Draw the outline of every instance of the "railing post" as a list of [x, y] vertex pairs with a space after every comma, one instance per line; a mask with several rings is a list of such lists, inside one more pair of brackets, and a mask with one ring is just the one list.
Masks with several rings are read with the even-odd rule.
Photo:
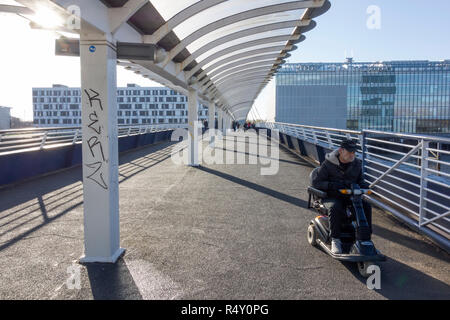
[[44, 146], [47, 138], [48, 132], [49, 131], [46, 131], [43, 137], [40, 147], [40, 149], [43, 149]]
[[333, 147], [333, 145], [329, 131], [326, 132], [327, 139], [330, 149], [334, 148]]
[[314, 142], [317, 146], [318, 144], [318, 140], [315, 129], [312, 130]]
[[74, 137], [72, 143], [73, 144], [75, 144], [78, 138], [79, 133], [80, 129], [77, 129], [75, 132]]
[[127, 137], [128, 136], [130, 136], [131, 132], [131, 125], [128, 129]]
[[363, 178], [366, 171], [366, 140], [367, 134], [363, 129], [361, 137], [361, 143], [362, 161], [362, 170]]
[[421, 171], [420, 188], [420, 192], [419, 215], [419, 228], [422, 226], [425, 219], [424, 216], [425, 212], [424, 208], [426, 204], [426, 192], [425, 188], [427, 188], [427, 183], [426, 179], [428, 175], [427, 173], [428, 163], [427, 157], [428, 153], [429, 141], [426, 141], [422, 139], [421, 162]]

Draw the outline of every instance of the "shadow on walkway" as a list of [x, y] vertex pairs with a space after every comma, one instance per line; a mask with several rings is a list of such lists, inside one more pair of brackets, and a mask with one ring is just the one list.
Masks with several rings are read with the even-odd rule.
[[[379, 263], [380, 268], [381, 282], [381, 289], [375, 289], [375, 291], [388, 299], [407, 300], [413, 299], [436, 300], [446, 300], [450, 299], [450, 286], [443, 282], [427, 275], [422, 272], [396, 260], [388, 257], [388, 261]], [[368, 280], [373, 284], [373, 280], [364, 278], [358, 272], [356, 263], [341, 262], [362, 284], [366, 285]]]
[[275, 198], [303, 208], [307, 208], [307, 202], [301, 199], [293, 197], [266, 187], [250, 182], [228, 174], [202, 166], [197, 167], [197, 169], [217, 176], [230, 181], [236, 183], [254, 190], [265, 194]]
[[87, 270], [89, 280], [94, 300], [139, 300], [143, 299], [124, 260], [121, 257], [115, 264], [103, 263], [90, 263], [85, 265]]
[[[83, 204], [82, 166], [78, 166], [13, 185], [10, 189], [0, 189], [0, 252], [66, 214]], [[171, 147], [174, 143], [169, 142], [150, 146], [128, 152], [120, 155], [119, 177], [119, 183], [123, 182], [171, 157]], [[19, 205], [33, 200], [33, 203], [23, 206]], [[16, 210], [9, 210], [18, 206]], [[1, 240], [5, 236], [6, 240]]]
[[450, 263], [450, 256], [444, 251], [439, 249], [440, 252], [436, 251], [436, 246], [429, 244], [423, 240], [407, 236], [394, 231], [389, 230], [378, 225], [373, 225], [373, 233], [382, 238], [388, 240], [392, 242], [397, 243], [415, 251], [426, 254], [440, 260], [445, 261]]

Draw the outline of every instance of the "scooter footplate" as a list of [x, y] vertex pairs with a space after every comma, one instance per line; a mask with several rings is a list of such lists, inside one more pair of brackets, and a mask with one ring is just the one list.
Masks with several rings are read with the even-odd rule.
[[379, 253], [375, 255], [368, 256], [355, 254], [334, 254], [331, 252], [331, 248], [320, 240], [318, 239], [318, 243], [320, 244], [321, 248], [325, 250], [328, 254], [334, 258], [334, 259], [342, 261], [355, 262], [376, 261], [386, 261], [386, 256], [383, 255]]

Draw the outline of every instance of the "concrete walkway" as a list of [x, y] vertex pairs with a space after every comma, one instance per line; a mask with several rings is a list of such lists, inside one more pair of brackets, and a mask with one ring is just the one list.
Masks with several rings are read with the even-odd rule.
[[[308, 176], [313, 167], [281, 148], [278, 174], [264, 176], [260, 174], [261, 165], [204, 165], [197, 168], [174, 164], [170, 157], [174, 144], [164, 143], [121, 155], [120, 164], [120, 208], [121, 246], [127, 250], [123, 258], [114, 265], [102, 264], [80, 265], [75, 262], [83, 253], [83, 205], [81, 175], [81, 167], [75, 168], [0, 190], [0, 299], [450, 299], [450, 256], [417, 234], [409, 230], [387, 214], [374, 210], [374, 241], [378, 249], [388, 256], [388, 261], [381, 264], [381, 290], [368, 290], [365, 279], [360, 277], [355, 265], [336, 261], [307, 243], [306, 232], [308, 221], [316, 214], [307, 208], [307, 194]], [[70, 289], [69, 275], [80, 271], [80, 289]]]

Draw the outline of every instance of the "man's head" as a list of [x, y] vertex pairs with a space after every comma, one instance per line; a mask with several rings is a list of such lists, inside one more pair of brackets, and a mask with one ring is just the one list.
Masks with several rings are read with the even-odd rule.
[[339, 160], [343, 163], [349, 163], [353, 161], [355, 157], [355, 153], [357, 149], [357, 146], [355, 142], [349, 139], [344, 139], [341, 143], [339, 150]]

